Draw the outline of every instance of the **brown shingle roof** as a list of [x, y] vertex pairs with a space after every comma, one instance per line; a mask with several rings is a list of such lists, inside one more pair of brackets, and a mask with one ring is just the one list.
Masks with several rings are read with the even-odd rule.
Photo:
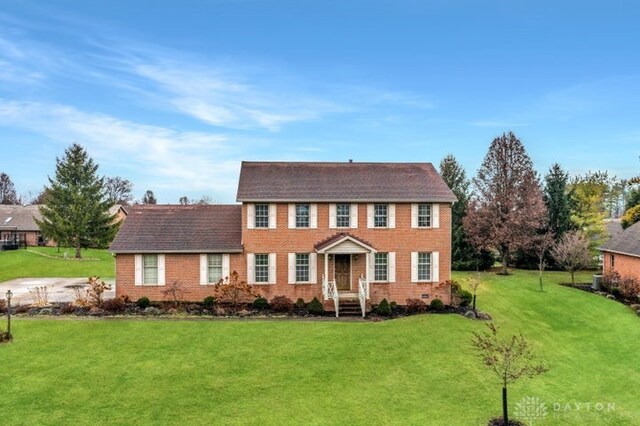
[[241, 205], [135, 205], [130, 208], [127, 217], [110, 247], [110, 251], [117, 253], [171, 252], [194, 253], [223, 252], [238, 252], [242, 251], [241, 238]]
[[285, 162], [242, 162], [237, 198], [238, 201], [369, 201], [400, 202], [420, 201], [429, 202], [455, 202], [456, 197], [430, 163], [375, 163]]
[[640, 257], [640, 222], [638, 222], [626, 229], [621, 233], [613, 237], [606, 243], [601, 246], [599, 250], [626, 254]]
[[25, 206], [19, 205], [0, 205], [0, 229], [6, 230], [29, 231], [39, 231], [39, 228], [34, 219], [42, 220], [39, 210], [40, 205], [29, 205]]

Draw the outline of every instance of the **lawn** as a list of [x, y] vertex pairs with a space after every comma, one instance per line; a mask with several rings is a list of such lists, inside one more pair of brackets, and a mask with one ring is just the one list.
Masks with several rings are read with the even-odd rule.
[[[483, 329], [484, 324], [454, 315], [423, 315], [383, 322], [267, 321], [76, 320], [18, 319], [12, 324], [16, 341], [0, 347], [1, 414], [3, 424], [318, 424], [380, 424], [479, 425], [500, 412], [500, 387], [470, 348], [471, 331]], [[548, 374], [511, 386], [510, 405], [513, 416], [516, 403], [523, 397], [538, 397], [548, 405], [548, 418], [534, 424], [614, 424], [621, 425], [640, 424], [640, 400], [637, 396], [637, 385], [640, 381], [640, 319], [627, 307], [602, 297], [557, 285], [569, 275], [551, 272], [544, 292], [539, 292], [535, 273], [518, 271], [509, 278], [486, 274], [479, 292], [479, 308], [490, 313], [505, 332], [523, 332], [550, 366]], [[586, 403], [615, 403], [615, 410], [609, 413], [587, 411]], [[581, 410], [566, 410], [566, 404], [583, 403]], [[563, 412], [554, 412], [553, 403], [561, 404]]]
[[[82, 251], [83, 259], [79, 260], [72, 259], [75, 253], [74, 249], [61, 248], [59, 253], [55, 247], [28, 247], [30, 248], [10, 251], [0, 251], [0, 282], [16, 278], [65, 277], [73, 278], [78, 277], [88, 277], [95, 274], [105, 279], [112, 279], [115, 275], [115, 262], [113, 256], [104, 249], [86, 249]], [[69, 252], [69, 259], [64, 259], [64, 251]]]

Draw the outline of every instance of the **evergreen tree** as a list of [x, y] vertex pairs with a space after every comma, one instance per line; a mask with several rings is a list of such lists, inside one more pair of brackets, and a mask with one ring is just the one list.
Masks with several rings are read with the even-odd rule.
[[457, 161], [453, 155], [449, 154], [440, 162], [440, 173], [443, 179], [454, 193], [458, 200], [452, 207], [452, 220], [451, 224], [452, 232], [452, 269], [457, 270], [485, 270], [492, 266], [494, 260], [490, 252], [482, 249], [479, 253], [476, 249], [468, 240], [462, 222], [467, 210], [470, 196], [470, 181], [467, 179], [465, 170]]
[[106, 195], [103, 183], [103, 178], [98, 177], [97, 172], [98, 166], [88, 155], [84, 148], [78, 144], [74, 144], [65, 150], [64, 158], [56, 158], [56, 172], [54, 178], [49, 177], [49, 186], [44, 189], [47, 193], [46, 204], [40, 208], [42, 216], [42, 221], [37, 221], [42, 233], [46, 236], [53, 239], [60, 245], [67, 245], [76, 249], [75, 258], [81, 258], [81, 249], [91, 246], [105, 247], [113, 238], [117, 229], [115, 222], [115, 216], [108, 214], [111, 203]]
[[626, 196], [625, 205], [625, 211], [630, 209], [635, 206], [640, 205], [640, 187], [636, 187], [631, 189]]
[[557, 242], [566, 232], [573, 229], [571, 218], [570, 202], [567, 189], [568, 175], [561, 167], [558, 163], [554, 163], [545, 177], [544, 200], [547, 208], [548, 220], [548, 229], [553, 232]]
[[0, 173], [0, 204], [7, 205], [13, 205], [21, 203], [18, 196], [17, 196], [15, 188], [13, 183], [8, 174], [4, 173]]

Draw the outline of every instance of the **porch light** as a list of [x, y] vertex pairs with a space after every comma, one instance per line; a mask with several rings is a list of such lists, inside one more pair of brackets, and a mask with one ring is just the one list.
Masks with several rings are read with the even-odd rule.
[[12, 295], [12, 291], [10, 289], [6, 292], [6, 296], [7, 302], [10, 302], [11, 299], [13, 294]]

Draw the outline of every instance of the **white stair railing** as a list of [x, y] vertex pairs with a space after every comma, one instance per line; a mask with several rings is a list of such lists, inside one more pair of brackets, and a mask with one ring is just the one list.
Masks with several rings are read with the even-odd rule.
[[339, 315], [339, 296], [335, 280], [329, 281], [323, 274], [323, 292], [324, 300], [333, 300], [334, 304], [336, 317], [340, 316]]
[[366, 278], [361, 275], [359, 279], [359, 299], [362, 312], [362, 316], [365, 317], [366, 311], [366, 302], [369, 298], [369, 284]]

